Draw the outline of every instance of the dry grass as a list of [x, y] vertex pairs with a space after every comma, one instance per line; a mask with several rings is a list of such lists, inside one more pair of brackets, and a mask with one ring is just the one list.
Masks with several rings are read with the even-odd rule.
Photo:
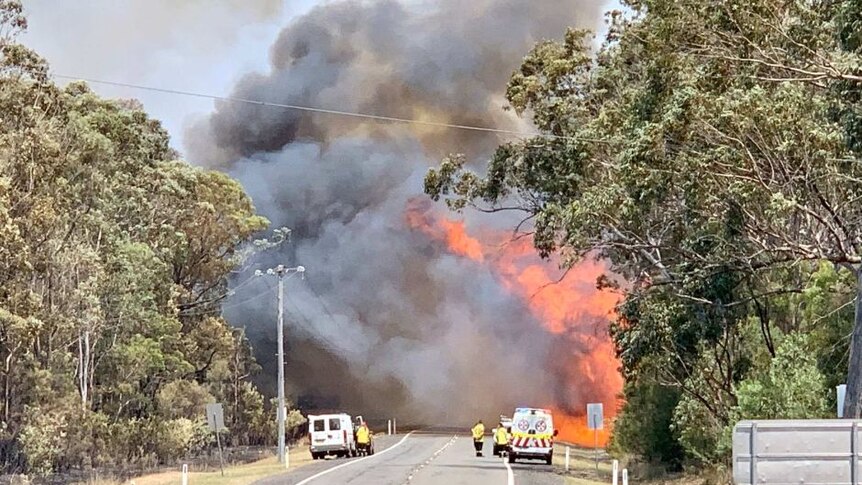
[[[225, 468], [223, 477], [217, 468], [213, 471], [197, 471], [189, 473], [189, 485], [247, 485], [259, 479], [286, 471], [283, 465], [278, 463], [274, 455], [251, 463]], [[125, 482], [119, 482], [114, 480], [100, 479], [81, 482], [77, 485], [176, 485], [181, 483], [181, 471], [171, 471], [140, 476]], [[302, 466], [312, 461], [310, 454], [307, 447], [297, 447], [290, 450], [290, 469]]]
[[[604, 452], [600, 450], [598, 472], [596, 468], [594, 450], [576, 447], [570, 447], [570, 468], [568, 472], [564, 471], [565, 461], [565, 445], [556, 445], [553, 465], [557, 466], [558, 473], [566, 477], [566, 485], [606, 485], [612, 483], [612, 459]], [[713, 477], [700, 477], [686, 476], [680, 475], [667, 476], [646, 480], [640, 479], [630, 481], [639, 485], [702, 485], [714, 483], [727, 483]], [[622, 485], [622, 480], [620, 475], [618, 483]]]

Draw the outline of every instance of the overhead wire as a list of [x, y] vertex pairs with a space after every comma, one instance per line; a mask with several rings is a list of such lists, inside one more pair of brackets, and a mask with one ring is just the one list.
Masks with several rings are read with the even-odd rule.
[[286, 109], [364, 119], [376, 121], [410, 124], [499, 134], [512, 136], [533, 138], [538, 137], [578, 141], [603, 142], [603, 140], [559, 135], [545, 133], [508, 130], [494, 127], [421, 120], [416, 119], [316, 107], [284, 103], [280, 103], [230, 96], [216, 95], [205, 93], [122, 82], [75, 76], [54, 73], [50, 75], [55, 78], [74, 81], [84, 81], [89, 83], [169, 94], [260, 106]]
[[[310, 319], [306, 316], [297, 303], [288, 294], [284, 296], [287, 302], [286, 307], [290, 313], [293, 313], [304, 321], [308, 329], [314, 328], [314, 326]], [[337, 345], [330, 339], [323, 335], [318, 333], [319, 334], [314, 334], [312, 338], [323, 343], [331, 349], [336, 349]], [[290, 311], [291, 304], [295, 311]]]
[[[243, 300], [235, 302], [231, 302], [220, 306], [208, 309], [203, 309], [196, 312], [181, 312], [181, 316], [192, 316], [221, 313], [225, 310], [244, 305], [257, 300], [264, 296], [271, 295], [277, 287], [264, 280], [265, 284], [267, 285], [267, 289], [255, 295]], [[287, 280], [293, 277], [297, 273], [292, 273], [283, 278]], [[231, 290], [228, 296], [232, 296], [235, 294], [235, 290]], [[245, 283], [258, 277], [255, 276], [251, 276]]]
[[338, 324], [333, 314], [329, 309], [322, 297], [319, 294], [312, 283], [310, 278], [307, 278], [307, 285], [310, 290], [315, 297], [321, 305], [325, 312], [327, 314], [334, 324]]
[[[195, 312], [198, 311], [198, 307], [223, 301], [235, 295], [238, 290], [246, 285], [250, 282], [255, 279], [255, 276], [251, 276], [238, 284], [234, 287], [229, 289], [226, 292], [207, 300], [194, 302], [190, 303], [188, 307], [178, 312], [183, 316], [190, 315], [195, 315]], [[204, 310], [205, 313], [209, 311]]]

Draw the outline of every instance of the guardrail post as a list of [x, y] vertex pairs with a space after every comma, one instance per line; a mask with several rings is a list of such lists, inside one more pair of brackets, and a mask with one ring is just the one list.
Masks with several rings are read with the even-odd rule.
[[850, 475], [852, 484], [857, 485], [858, 481], [858, 447], [858, 423], [855, 419], [851, 426], [851, 438], [850, 442], [851, 454], [851, 470]]
[[619, 464], [618, 460], [613, 460], [612, 467], [612, 485], [618, 485]]
[[627, 469], [623, 469], [622, 474], [622, 485], [628, 485], [628, 476]]
[[565, 470], [569, 472], [570, 458], [570, 447], [566, 445], [565, 454]]
[[757, 427], [757, 423], [752, 421], [749, 444], [750, 464], [750, 479], [749, 483], [753, 485], [757, 483], [757, 456], [756, 449]]
[[182, 467], [182, 485], [188, 485], [188, 464], [183, 464]]

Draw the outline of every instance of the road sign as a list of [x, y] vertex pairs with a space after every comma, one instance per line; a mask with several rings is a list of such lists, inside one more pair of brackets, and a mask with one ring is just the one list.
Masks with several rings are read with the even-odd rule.
[[588, 403], [587, 407], [588, 429], [597, 430], [603, 429], [603, 403]]
[[223, 408], [221, 403], [211, 403], [206, 405], [206, 415], [209, 428], [213, 431], [217, 432], [225, 429], [224, 420]]
[[224, 477], [223, 455], [220, 437], [220, 432], [225, 429], [224, 421], [223, 408], [221, 403], [210, 403], [206, 405], [207, 421], [210, 429], [215, 432], [219, 451], [221, 474]]

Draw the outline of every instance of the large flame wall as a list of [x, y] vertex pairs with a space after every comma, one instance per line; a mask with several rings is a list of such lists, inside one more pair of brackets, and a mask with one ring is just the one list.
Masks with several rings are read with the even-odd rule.
[[[585, 446], [604, 445], [608, 442], [611, 420], [615, 416], [623, 382], [607, 329], [620, 296], [614, 292], [596, 289], [596, 281], [607, 270], [604, 264], [594, 260], [584, 260], [563, 274], [554, 260], [544, 261], [539, 258], [529, 236], [485, 229], [475, 236], [469, 234], [464, 222], [438, 216], [422, 201], [413, 199], [405, 215], [408, 225], [444, 245], [446, 250], [491, 268], [513, 297], [525, 301], [544, 330], [559, 337], [554, 353], [542, 360], [543, 367], [561, 377], [554, 394], [558, 396], [558, 401], [525, 404], [553, 409], [560, 439]], [[590, 402], [601, 402], [604, 407], [605, 427], [596, 434], [586, 426], [586, 399]]]

